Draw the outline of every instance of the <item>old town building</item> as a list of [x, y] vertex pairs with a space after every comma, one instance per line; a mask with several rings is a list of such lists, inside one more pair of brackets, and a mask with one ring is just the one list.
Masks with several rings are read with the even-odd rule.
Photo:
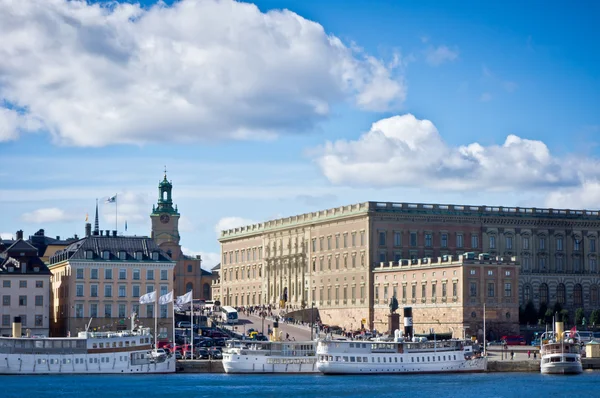
[[172, 184], [168, 179], [165, 171], [163, 180], [159, 184], [158, 188], [159, 192], [158, 203], [154, 205], [150, 216], [152, 225], [151, 237], [161, 249], [165, 251], [176, 263], [173, 282], [175, 295], [179, 296], [193, 290], [194, 299], [200, 299], [207, 300], [211, 298], [212, 273], [201, 268], [202, 262], [201, 256], [190, 256], [183, 253], [180, 245], [179, 224], [180, 215], [177, 206], [173, 206], [172, 193]]
[[418, 334], [428, 334], [432, 331], [439, 334], [449, 334], [460, 338], [467, 335], [483, 337], [483, 313], [485, 304], [487, 334], [489, 340], [499, 339], [503, 334], [519, 334], [519, 300], [518, 293], [519, 265], [514, 258], [505, 258], [484, 256], [480, 259], [472, 253], [468, 255], [452, 256], [384, 263], [373, 269], [374, 277], [374, 293], [373, 304], [375, 329], [383, 331], [388, 330], [389, 303], [392, 297], [396, 297], [400, 307], [409, 306], [413, 308], [413, 320], [414, 332]]
[[376, 202], [365, 202], [265, 222], [224, 231], [220, 235], [221, 257], [220, 279], [214, 285], [224, 303], [237, 306], [268, 304], [297, 309], [315, 304], [324, 323], [356, 328], [364, 318], [369, 327], [375, 327], [374, 292], [374, 270], [380, 263], [405, 259], [434, 258], [471, 252], [488, 253], [493, 257], [518, 257], [520, 265], [518, 297], [521, 304], [531, 301], [537, 308], [557, 302], [570, 311], [580, 307], [589, 310], [598, 307], [598, 287], [600, 283], [597, 260], [597, 241], [600, 230], [600, 214], [596, 211], [509, 207]]
[[[53, 300], [51, 332], [53, 336], [77, 335], [78, 331], [85, 330], [89, 323], [91, 330], [123, 330], [130, 327], [129, 319], [134, 312], [142, 325], [154, 328], [155, 304], [139, 305], [139, 296], [156, 290], [159, 295], [163, 295], [173, 290], [173, 271], [175, 263], [151, 238], [145, 237], [117, 236], [116, 231], [101, 231], [96, 229], [91, 233], [91, 225], [87, 224], [85, 237], [58, 251], [50, 259], [49, 269], [52, 273], [52, 292]], [[172, 313], [169, 309], [169, 305], [161, 305], [158, 309], [158, 336], [166, 337], [172, 335]]]
[[49, 332], [50, 298], [50, 271], [38, 255], [38, 249], [22, 239], [22, 235], [17, 234], [17, 239], [0, 253], [0, 297], [2, 301], [0, 305], [0, 335], [7, 336], [12, 335], [12, 324], [15, 317], [20, 317], [23, 333], [31, 335], [43, 335], [48, 336]]

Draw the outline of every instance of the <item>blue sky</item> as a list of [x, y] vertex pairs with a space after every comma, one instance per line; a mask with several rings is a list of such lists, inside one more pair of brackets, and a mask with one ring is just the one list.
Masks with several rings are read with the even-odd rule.
[[[211, 0], [156, 3], [103, 4], [43, 0], [0, 5], [0, 133], [1, 178], [0, 201], [6, 210], [0, 226], [3, 237], [23, 228], [27, 236], [43, 227], [50, 236], [83, 235], [85, 214], [93, 214], [95, 199], [119, 193], [119, 229], [127, 221], [129, 234], [149, 235], [149, 214], [165, 164], [174, 186], [174, 197], [182, 215], [182, 244], [189, 253], [203, 253], [207, 268], [218, 261], [217, 229], [363, 201], [434, 202], [599, 209], [600, 58], [597, 2], [481, 2], [259, 1], [253, 4]], [[114, 226], [114, 207], [101, 205], [103, 230]]]

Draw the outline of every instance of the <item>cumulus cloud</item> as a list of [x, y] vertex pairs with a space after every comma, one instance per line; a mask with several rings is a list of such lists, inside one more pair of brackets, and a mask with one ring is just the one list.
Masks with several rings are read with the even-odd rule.
[[428, 64], [434, 66], [438, 66], [446, 62], [450, 62], [456, 60], [459, 54], [457, 49], [453, 50], [448, 47], [443, 45], [437, 47], [429, 46], [425, 52], [425, 58]]
[[216, 223], [215, 229], [217, 236], [221, 236], [221, 231], [235, 228], [250, 225], [258, 223], [250, 219], [239, 217], [223, 217]]
[[[325, 32], [324, 27], [287, 10], [274, 10], [263, 13], [255, 5], [228, 0], [180, 1], [168, 6], [161, 2], [147, 9], [128, 3], [93, 4], [83, 1], [52, 0], [0, 1], [0, 140], [14, 139], [21, 131], [43, 130], [50, 132], [56, 143], [79, 146], [100, 146], [117, 143], [136, 144], [161, 141], [168, 133], [169, 139], [181, 142], [212, 139], [265, 139], [282, 133], [306, 130], [329, 115], [331, 105], [350, 100], [361, 108], [380, 111], [399, 106], [405, 97], [406, 89], [397, 63], [388, 65], [356, 48], [347, 46], [338, 38]], [[14, 104], [19, 114], [2, 104]]]
[[552, 208], [561, 208], [576, 209], [580, 208], [591, 209], [600, 209], [600, 180], [596, 179], [591, 180], [584, 180], [580, 186], [572, 187], [551, 192], [546, 199], [546, 206]]
[[67, 221], [72, 221], [76, 219], [80, 219], [83, 217], [80, 215], [78, 216], [58, 208], [42, 208], [33, 211], [22, 214], [21, 218], [24, 222], [40, 224], [45, 223], [51, 223]]
[[334, 184], [385, 187], [408, 186], [413, 187], [429, 187], [441, 190], [457, 190], [472, 189], [503, 190], [541, 188], [576, 187], [583, 178], [600, 177], [600, 162], [594, 159], [558, 157], [552, 155], [546, 145], [540, 141], [524, 139], [510, 134], [503, 144], [486, 146], [477, 143], [456, 147], [449, 146], [442, 138], [434, 124], [428, 120], [420, 120], [410, 114], [383, 119], [372, 124], [370, 130], [355, 141], [341, 140], [327, 143], [314, 151], [315, 159], [323, 174]]

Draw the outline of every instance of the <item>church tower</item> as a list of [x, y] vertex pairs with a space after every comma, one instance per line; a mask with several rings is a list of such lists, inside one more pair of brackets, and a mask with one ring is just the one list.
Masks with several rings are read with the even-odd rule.
[[164, 178], [159, 183], [158, 188], [159, 194], [158, 203], [154, 205], [150, 216], [152, 225], [151, 238], [164, 250], [171, 253], [172, 258], [178, 259], [181, 252], [180, 243], [180, 237], [178, 227], [178, 223], [180, 216], [177, 206], [173, 207], [172, 192], [172, 183], [167, 178], [166, 170], [165, 168]]

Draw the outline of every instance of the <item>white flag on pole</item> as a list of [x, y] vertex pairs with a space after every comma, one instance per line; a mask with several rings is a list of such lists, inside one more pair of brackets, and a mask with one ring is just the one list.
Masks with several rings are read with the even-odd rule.
[[139, 300], [140, 304], [145, 304], [154, 303], [156, 300], [156, 291], [155, 291], [142, 295]]
[[159, 297], [159, 304], [162, 305], [167, 304], [173, 301], [173, 291]]
[[182, 296], [178, 296], [176, 300], [176, 305], [180, 306], [183, 304], [187, 303], [192, 302], [193, 296], [193, 294], [191, 290], [190, 292], [189, 292]]

